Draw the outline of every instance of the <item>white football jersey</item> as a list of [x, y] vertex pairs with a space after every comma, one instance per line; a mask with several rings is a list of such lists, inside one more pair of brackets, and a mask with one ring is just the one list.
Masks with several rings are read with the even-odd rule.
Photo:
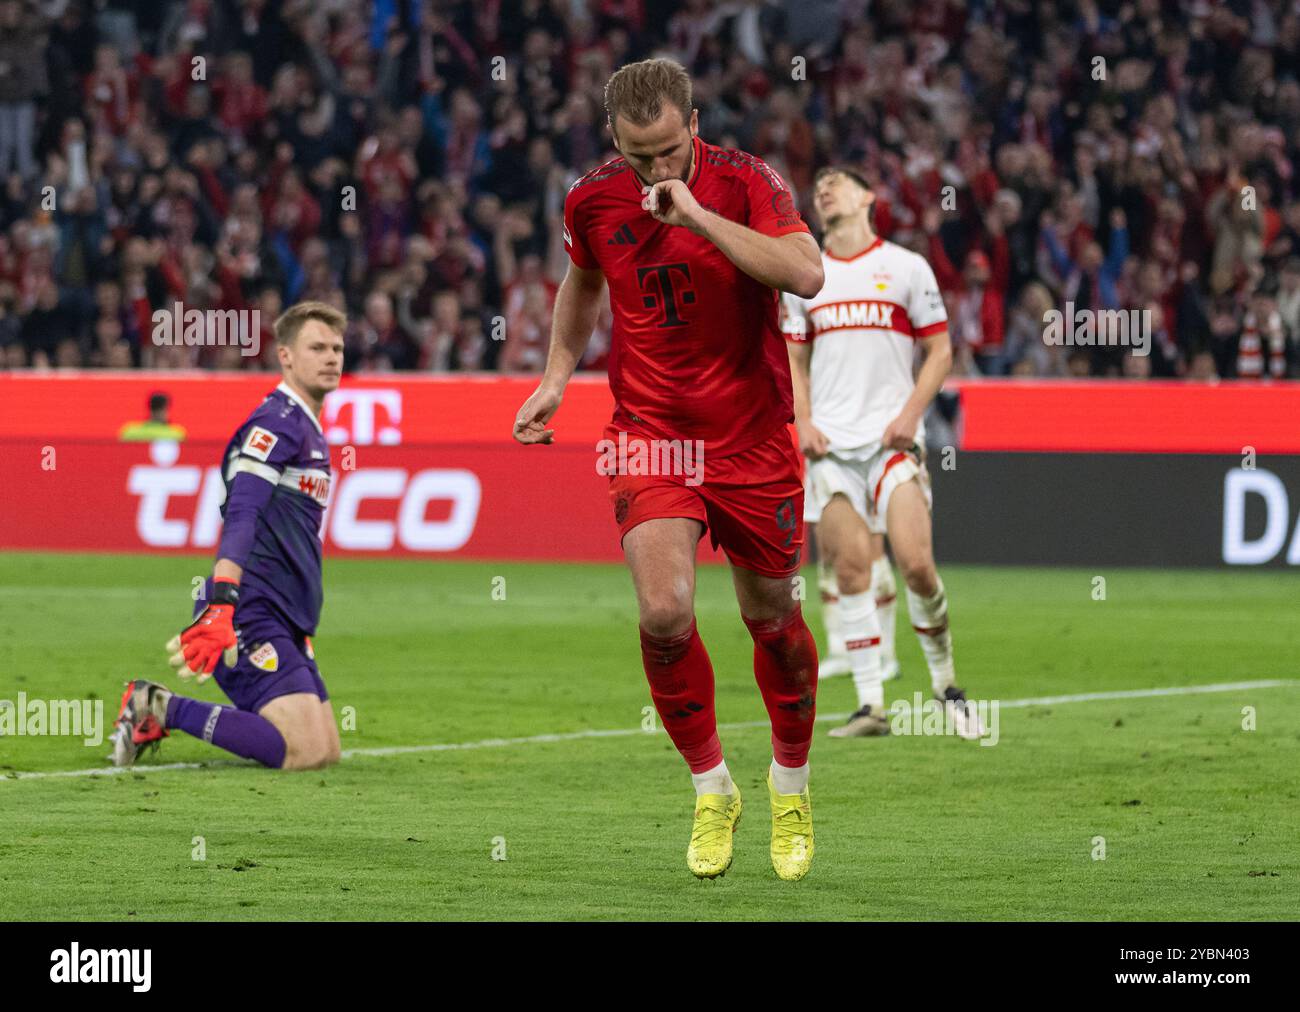
[[[783, 292], [782, 329], [789, 341], [812, 343], [810, 374], [812, 421], [829, 438], [831, 451], [850, 458], [880, 442], [887, 424], [896, 418], [914, 389], [914, 341], [947, 328], [946, 310], [933, 270], [922, 256], [878, 237], [865, 251], [847, 260], [822, 251], [825, 282], [819, 294], [810, 300]], [[918, 426], [917, 441], [923, 441], [923, 423]]]

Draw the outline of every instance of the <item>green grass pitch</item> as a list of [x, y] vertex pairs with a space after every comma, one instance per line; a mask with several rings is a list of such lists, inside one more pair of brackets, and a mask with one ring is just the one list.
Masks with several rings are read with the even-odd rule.
[[[1004, 707], [995, 748], [939, 736], [833, 741], [820, 720], [811, 760], [817, 859], [802, 883], [777, 881], [767, 858], [769, 826], [763, 782], [770, 747], [745, 632], [723, 567], [700, 568], [696, 611], [717, 673], [720, 722], [725, 752], [747, 801], [732, 869], [719, 881], [697, 882], [684, 867], [692, 798], [688, 773], [665, 734], [639, 731], [649, 696], [640, 665], [631, 582], [621, 566], [500, 563], [326, 560], [326, 611], [315, 649], [337, 710], [355, 708], [355, 730], [343, 732], [343, 749], [362, 751], [328, 771], [289, 774], [230, 764], [152, 771], [149, 764], [206, 762], [226, 755], [178, 732], [131, 774], [16, 778], [16, 773], [74, 771], [103, 766], [107, 750], [67, 737], [0, 737], [0, 919], [1290, 919], [1300, 902], [1299, 699], [1295, 686]], [[975, 698], [1003, 700], [1298, 677], [1295, 575], [1275, 573], [1042, 570], [946, 567], [959, 680]], [[210, 565], [208, 558], [17, 554], [0, 556], [0, 699], [101, 698], [111, 722], [125, 678], [152, 676], [176, 688], [162, 646], [186, 620], [190, 582]], [[919, 646], [899, 615], [901, 679], [887, 686], [887, 700], [929, 688]], [[379, 754], [370, 750], [594, 731], [630, 733]], [[821, 685], [821, 714], [852, 710], [852, 685], [843, 677]], [[821, 640], [815, 592], [804, 609]], [[1093, 600], [1094, 575], [1106, 577], [1106, 600]], [[223, 700], [214, 682], [188, 694]]]

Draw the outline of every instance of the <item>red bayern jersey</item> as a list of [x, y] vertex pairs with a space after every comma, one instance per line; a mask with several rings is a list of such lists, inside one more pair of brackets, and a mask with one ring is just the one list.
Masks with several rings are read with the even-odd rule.
[[[643, 183], [621, 156], [587, 173], [570, 188], [565, 201], [564, 240], [571, 259], [579, 268], [602, 270], [610, 287], [613, 327], [608, 373], [616, 404], [614, 424], [654, 438], [703, 440], [707, 454], [724, 456], [750, 448], [792, 419], [792, 390], [787, 354], [779, 325], [779, 293], [736, 268], [713, 242], [682, 227], [660, 223], [641, 207]], [[781, 177], [758, 158], [740, 151], [710, 145], [695, 137], [688, 186], [700, 206], [770, 237], [809, 231]]]

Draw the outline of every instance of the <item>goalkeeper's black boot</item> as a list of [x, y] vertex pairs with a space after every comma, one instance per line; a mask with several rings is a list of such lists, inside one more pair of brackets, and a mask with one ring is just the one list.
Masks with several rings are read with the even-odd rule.
[[152, 747], [155, 751], [161, 739], [170, 735], [165, 726], [167, 705], [172, 693], [162, 685], [144, 680], [134, 680], [127, 683], [112, 738], [114, 748], [110, 758], [116, 767], [132, 766], [143, 749]]

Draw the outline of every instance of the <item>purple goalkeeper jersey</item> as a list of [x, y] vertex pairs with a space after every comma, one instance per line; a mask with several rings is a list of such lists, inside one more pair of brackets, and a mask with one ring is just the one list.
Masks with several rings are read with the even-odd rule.
[[295, 629], [308, 636], [315, 632], [323, 599], [320, 531], [330, 483], [329, 449], [318, 420], [306, 403], [284, 383], [279, 384], [237, 430], [225, 449], [222, 470], [226, 494], [221, 510], [225, 525], [216, 558], [229, 558], [243, 568], [238, 611], [269, 604]]

